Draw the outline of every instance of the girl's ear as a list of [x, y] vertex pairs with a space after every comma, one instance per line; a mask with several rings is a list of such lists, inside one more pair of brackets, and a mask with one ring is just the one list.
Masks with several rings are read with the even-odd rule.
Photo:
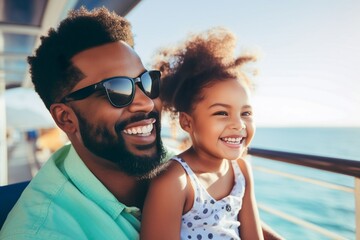
[[56, 104], [52, 104], [50, 108], [50, 112], [54, 120], [58, 127], [68, 134], [74, 134], [77, 130], [78, 123], [77, 118], [74, 112], [71, 108], [66, 105], [62, 103], [54, 103]]
[[188, 114], [184, 112], [180, 112], [179, 118], [179, 122], [182, 129], [187, 132], [190, 133], [192, 132], [192, 117]]

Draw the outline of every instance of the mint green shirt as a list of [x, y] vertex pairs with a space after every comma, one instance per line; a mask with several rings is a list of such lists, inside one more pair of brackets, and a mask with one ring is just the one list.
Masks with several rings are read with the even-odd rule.
[[85, 165], [76, 152], [72, 145], [66, 145], [54, 154], [45, 164], [29, 184], [16, 204], [10, 213], [0, 232], [0, 239], [42, 239], [46, 240], [57, 239], [102, 239], [132, 239], [130, 240], [139, 239], [140, 221], [139, 223], [140, 210], [135, 207], [128, 207], [118, 201], [96, 177], [91, 172]]

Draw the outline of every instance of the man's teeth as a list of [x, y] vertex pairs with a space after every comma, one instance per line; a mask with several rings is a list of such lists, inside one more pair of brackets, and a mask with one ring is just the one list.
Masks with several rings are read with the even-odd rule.
[[136, 134], [145, 136], [150, 135], [152, 130], [153, 130], [153, 124], [148, 124], [150, 125], [142, 126], [141, 126], [130, 128], [123, 130], [123, 131], [125, 134], [134, 135]]
[[223, 138], [221, 139], [227, 143], [232, 144], [240, 144], [242, 139], [244, 138]]

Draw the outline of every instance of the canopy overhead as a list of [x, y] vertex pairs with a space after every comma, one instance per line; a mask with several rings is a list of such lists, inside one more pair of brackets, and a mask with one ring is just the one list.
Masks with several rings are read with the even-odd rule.
[[104, 6], [111, 10], [116, 12], [120, 15], [124, 16], [140, 2], [140, 0], [25, 0], [0, 0], [0, 82], [5, 83], [5, 89], [20, 86], [31, 86], [26, 59], [40, 43], [40, 36], [45, 34], [50, 27], [55, 27], [67, 14], [70, 9], [77, 9], [83, 6], [89, 9]]

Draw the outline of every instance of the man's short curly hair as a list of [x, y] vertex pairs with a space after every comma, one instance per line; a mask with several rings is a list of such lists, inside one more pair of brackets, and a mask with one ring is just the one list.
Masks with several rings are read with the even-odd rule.
[[84, 76], [82, 72], [72, 64], [71, 58], [78, 53], [87, 49], [105, 44], [122, 40], [133, 47], [134, 43], [130, 23], [124, 18], [104, 8], [98, 8], [90, 11], [82, 7], [78, 10], [74, 10], [69, 13], [68, 17], [61, 22], [57, 29], [51, 28], [48, 32], [48, 36], [41, 36], [41, 43], [36, 51], [34, 56], [29, 56], [28, 61], [30, 68], [31, 78], [36, 90], [42, 99], [48, 109], [50, 109], [51, 104], [56, 103], [78, 83]]
[[221, 27], [216, 27], [202, 33], [191, 35], [185, 43], [181, 44], [174, 48], [167, 48], [160, 50], [156, 56], [154, 67], [158, 69], [162, 72], [162, 77], [161, 98], [163, 102], [164, 109], [174, 113], [183, 112], [189, 113], [197, 102], [202, 99], [201, 90], [205, 87], [209, 86], [219, 81], [223, 81], [229, 79], [239, 79], [251, 86], [250, 80], [241, 69], [244, 64], [256, 60], [256, 55], [245, 55], [234, 57], [236, 45], [236, 37], [228, 30]]

